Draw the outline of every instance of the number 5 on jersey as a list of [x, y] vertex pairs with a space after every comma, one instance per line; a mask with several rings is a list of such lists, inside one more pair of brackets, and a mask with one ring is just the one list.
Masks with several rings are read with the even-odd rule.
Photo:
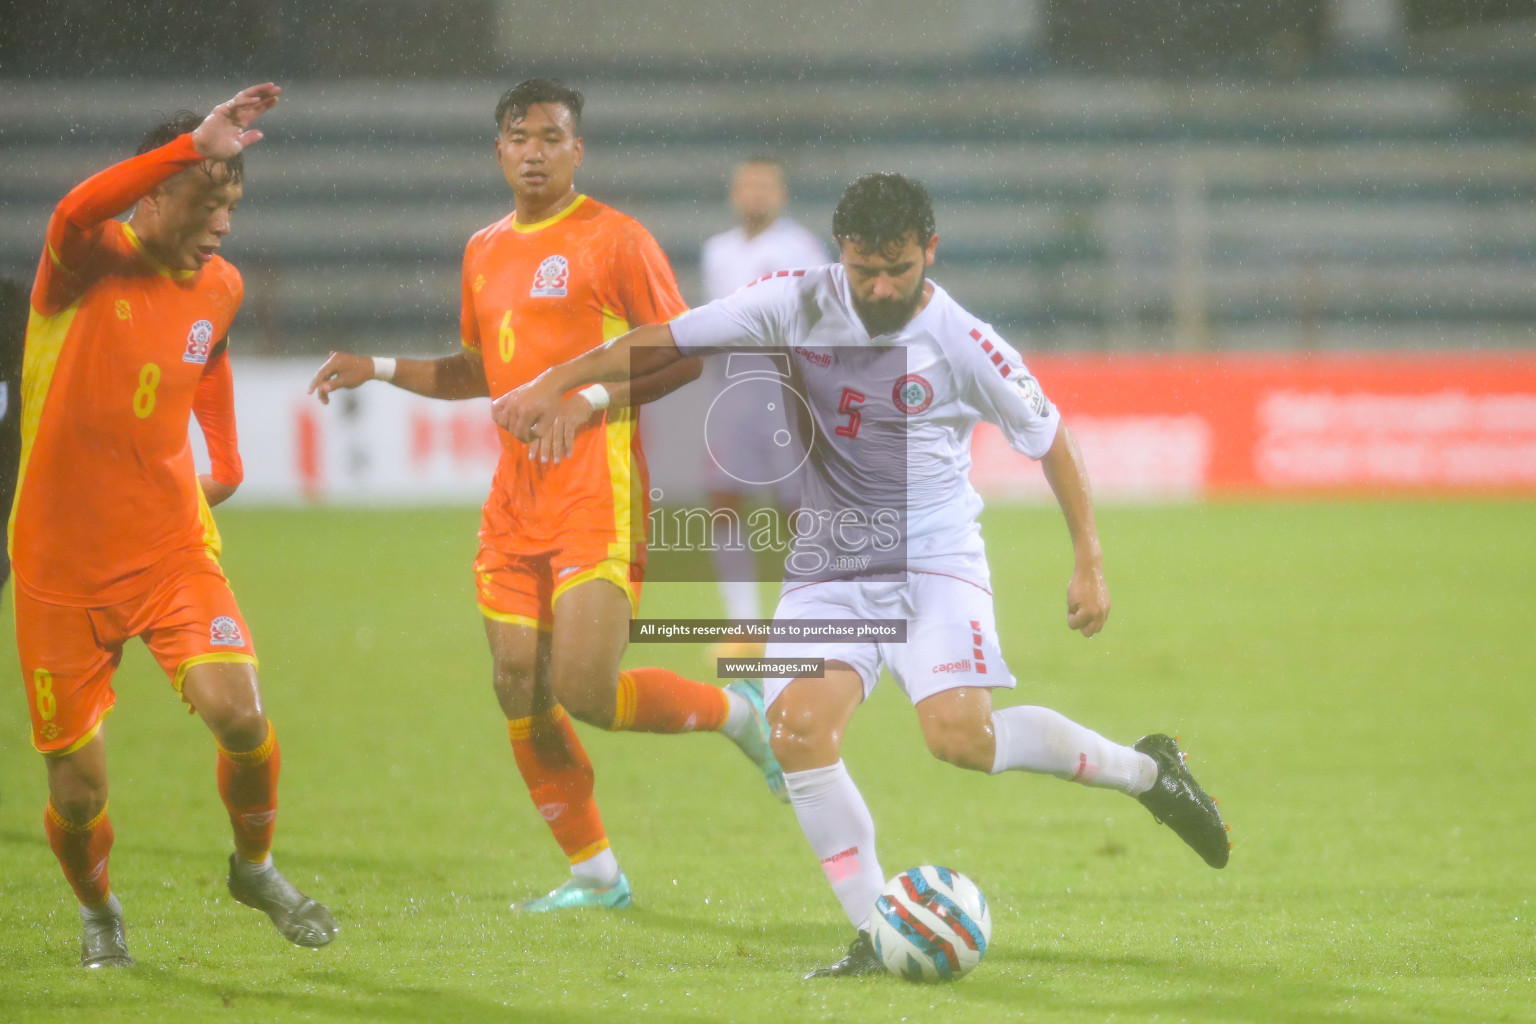
[[864, 402], [867, 396], [853, 389], [845, 387], [842, 392], [837, 412], [848, 416], [848, 422], [837, 426], [835, 430], [836, 434], [850, 438], [856, 438], [860, 429], [861, 415], [856, 406]]

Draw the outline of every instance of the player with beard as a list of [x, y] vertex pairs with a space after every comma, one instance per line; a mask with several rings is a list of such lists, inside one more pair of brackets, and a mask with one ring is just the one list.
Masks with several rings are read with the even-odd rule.
[[[1102, 628], [1111, 609], [1086, 472], [1070, 433], [1016, 351], [927, 277], [938, 242], [930, 199], [920, 184], [896, 174], [871, 174], [848, 187], [832, 218], [841, 261], [801, 272], [780, 273], [665, 324], [636, 330], [496, 400], [497, 423], [516, 436], [537, 440], [540, 457], [563, 458], [570, 419], [581, 411], [561, 396], [585, 384], [657, 372], [693, 354], [732, 348], [789, 348], [794, 354], [795, 385], [807, 403], [815, 427], [801, 509], [844, 518], [898, 501], [905, 544], [897, 561], [875, 559], [859, 576], [809, 571], [785, 580], [775, 619], [906, 620], [906, 643], [769, 644], [769, 657], [825, 658], [825, 677], [769, 681], [765, 690], [774, 743], [798, 819], [856, 933], [846, 957], [810, 976], [871, 974], [883, 969], [869, 939], [869, 921], [883, 880], [870, 813], [839, 756], [845, 728], [886, 667], [914, 704], [929, 751], [953, 765], [981, 772], [1039, 772], [1133, 795], [1215, 868], [1227, 864], [1229, 845], [1220, 812], [1188, 772], [1175, 740], [1159, 733], [1124, 747], [1044, 707], [993, 707], [992, 690], [1015, 685], [999, 649], [987, 562], [977, 519], [983, 503], [968, 481], [971, 432], [982, 419], [998, 425], [1014, 449], [1040, 461], [1065, 518], [1075, 558], [1067, 593], [1067, 625], [1090, 638]], [[788, 564], [816, 561], [817, 551], [799, 537]]]

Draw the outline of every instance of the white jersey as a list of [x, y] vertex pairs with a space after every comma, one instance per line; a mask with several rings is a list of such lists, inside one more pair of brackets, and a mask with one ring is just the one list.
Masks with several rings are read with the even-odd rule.
[[722, 298], [772, 272], [820, 265], [826, 262], [828, 252], [819, 239], [809, 230], [787, 217], [781, 217], [750, 239], [740, 226], [712, 236], [705, 241], [701, 254], [701, 266], [706, 302]]
[[[689, 311], [670, 323], [675, 344], [686, 355], [716, 350], [776, 348], [790, 352], [795, 395], [786, 395], [785, 406], [799, 417], [811, 454], [803, 481], [805, 509], [828, 510], [834, 520], [846, 509], [880, 514], [899, 506], [898, 521], [874, 522], [861, 538], [855, 522], [852, 542], [841, 536], [835, 550], [852, 551], [868, 540], [873, 547], [894, 528], [905, 534], [899, 563], [847, 564], [852, 575], [904, 569], [953, 575], [989, 588], [990, 580], [977, 518], [984, 503], [969, 482], [971, 434], [981, 419], [996, 424], [1014, 449], [1035, 460], [1044, 456], [1054, 440], [1061, 419], [1015, 350], [986, 324], [964, 310], [936, 283], [927, 305], [899, 331], [871, 338], [853, 307], [844, 267], [833, 264], [805, 270], [781, 271], [727, 297]], [[796, 530], [797, 542], [826, 541], [826, 530], [809, 538]]]

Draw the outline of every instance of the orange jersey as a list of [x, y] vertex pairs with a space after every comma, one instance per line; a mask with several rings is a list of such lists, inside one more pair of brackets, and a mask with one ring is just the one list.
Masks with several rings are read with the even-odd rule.
[[[534, 225], [518, 225], [512, 214], [477, 233], [467, 245], [463, 267], [461, 328], [464, 347], [481, 353], [491, 396], [496, 397], [634, 327], [667, 321], [686, 310], [667, 260], [650, 234], [635, 220], [583, 195], [559, 214]], [[493, 535], [499, 548], [530, 555], [567, 547], [578, 537], [584, 547], [601, 548], [596, 557], [642, 560], [647, 483], [635, 408], [609, 409], [577, 434], [573, 456], [553, 466], [530, 462], [526, 446], [502, 430], [502, 454], [485, 515], [483, 534]]]
[[239, 273], [217, 255], [196, 271], [170, 271], [149, 255], [129, 225], [109, 219], [174, 174], [200, 161], [188, 136], [112, 167], [74, 189], [55, 209], [32, 294], [23, 373], [22, 455], [17, 494], [10, 520], [10, 548], [18, 583], [41, 601], [98, 608], [143, 593], [153, 582], [153, 566], [178, 551], [217, 544], [196, 477], [187, 432], [194, 408], [215, 452], [215, 475], [225, 482], [239, 483], [228, 367], [222, 344], [244, 293]]

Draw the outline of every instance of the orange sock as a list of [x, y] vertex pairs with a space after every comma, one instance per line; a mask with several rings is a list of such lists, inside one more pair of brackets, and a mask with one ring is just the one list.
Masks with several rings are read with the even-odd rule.
[[609, 730], [660, 733], [680, 733], [696, 731], [718, 731], [725, 721], [729, 707], [729, 700], [724, 690], [711, 684], [691, 680], [663, 668], [648, 667], [619, 672], [614, 720]]
[[44, 818], [45, 830], [51, 847], [80, 903], [91, 908], [105, 904], [110, 895], [108, 862], [114, 834], [105, 806], [95, 818], [83, 825], [66, 820], [49, 799]]
[[258, 863], [266, 859], [272, 845], [277, 804], [277, 783], [282, 761], [273, 726], [268, 722], [267, 738], [257, 749], [245, 752], [233, 752], [219, 747], [217, 766], [218, 789], [228, 810], [238, 854], [246, 861]]
[[562, 849], [573, 864], [586, 860], [608, 849], [609, 845], [593, 794], [594, 773], [591, 763], [564, 708], [557, 704], [548, 710], [526, 718], [508, 720], [508, 732], [517, 765], [533, 801]]

